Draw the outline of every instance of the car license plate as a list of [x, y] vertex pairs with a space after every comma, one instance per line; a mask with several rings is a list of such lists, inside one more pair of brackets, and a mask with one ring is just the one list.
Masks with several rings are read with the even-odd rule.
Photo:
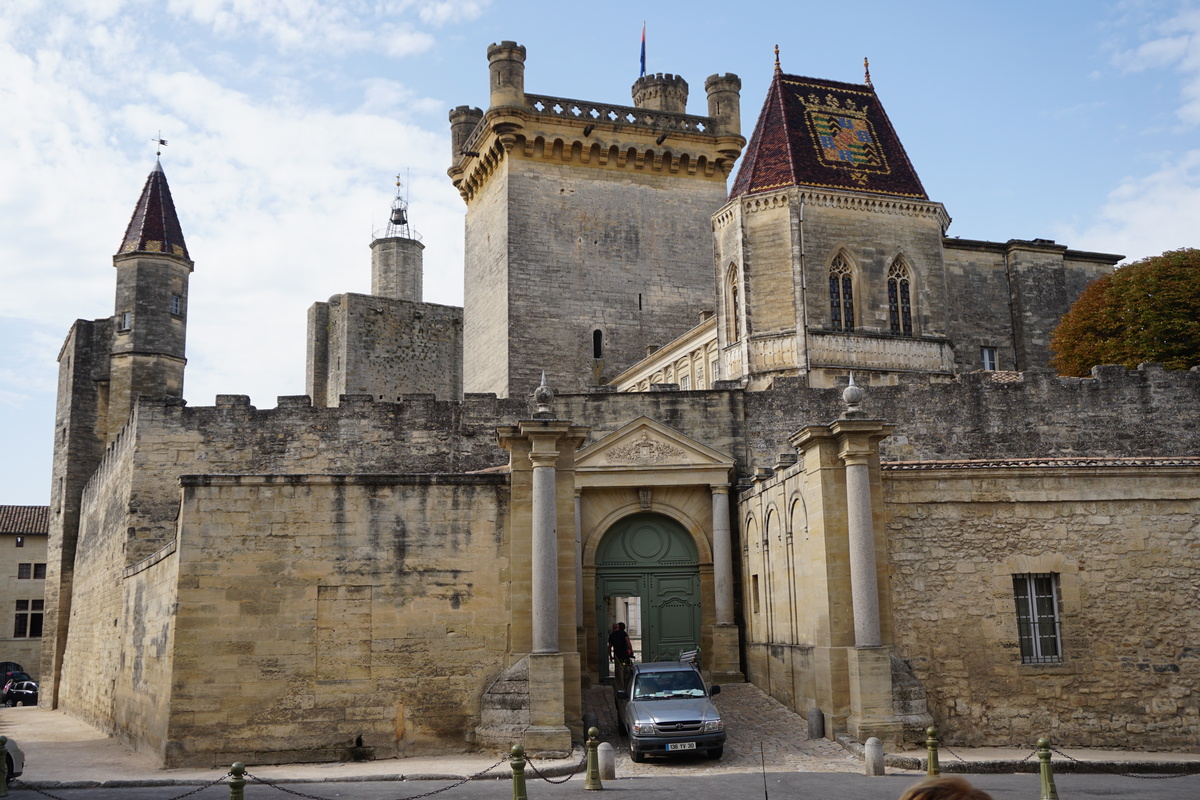
[[665, 746], [668, 751], [683, 750], [692, 750], [696, 749], [696, 742], [683, 742], [681, 743], [669, 743]]

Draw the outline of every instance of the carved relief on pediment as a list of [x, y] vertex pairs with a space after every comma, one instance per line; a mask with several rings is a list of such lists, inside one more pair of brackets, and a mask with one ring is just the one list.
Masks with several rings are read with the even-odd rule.
[[625, 464], [650, 465], [668, 463], [677, 463], [687, 455], [684, 450], [669, 443], [650, 436], [648, 432], [643, 431], [640, 436], [630, 443], [611, 448], [605, 454], [606, 462], [613, 464]]

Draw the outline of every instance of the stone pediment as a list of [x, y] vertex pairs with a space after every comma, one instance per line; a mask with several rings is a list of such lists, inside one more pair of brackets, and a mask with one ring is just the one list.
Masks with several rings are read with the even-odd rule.
[[727, 475], [734, 465], [733, 458], [643, 415], [577, 452], [576, 463], [577, 473], [599, 473], [663, 471], [711, 472]]

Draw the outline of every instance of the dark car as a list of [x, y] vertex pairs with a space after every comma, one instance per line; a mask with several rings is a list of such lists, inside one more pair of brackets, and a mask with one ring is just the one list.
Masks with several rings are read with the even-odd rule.
[[25, 681], [12, 681], [5, 688], [2, 701], [4, 706], [8, 707], [23, 706], [36, 706], [38, 702], [38, 696], [39, 688], [37, 682], [27, 680]]
[[632, 665], [625, 685], [616, 689], [618, 725], [629, 738], [630, 758], [638, 763], [648, 755], [666, 755], [702, 752], [714, 759], [721, 758], [726, 738], [723, 722], [710, 697], [721, 692], [717, 684], [706, 690], [700, 673], [691, 664], [676, 662], [654, 662]]
[[23, 667], [19, 664], [15, 662], [0, 662], [0, 675], [6, 675], [11, 672], [24, 672]]
[[36, 684], [28, 673], [17, 671], [6, 673], [0, 686], [0, 705], [12, 706], [17, 704], [14, 702], [9, 702], [9, 692], [16, 684], [34, 683], [36, 695]]

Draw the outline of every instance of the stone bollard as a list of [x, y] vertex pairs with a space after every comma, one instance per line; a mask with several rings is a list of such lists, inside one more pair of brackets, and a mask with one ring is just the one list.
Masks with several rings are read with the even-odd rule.
[[1040, 800], [1059, 800], [1052, 772], [1050, 742], [1048, 738], [1042, 737], [1037, 740], [1037, 752], [1040, 764], [1041, 790]]
[[940, 776], [940, 770], [938, 760], [938, 748], [937, 729], [933, 725], [927, 728], [927, 737], [926, 742], [928, 755], [927, 764], [927, 777], [932, 778]]
[[815, 740], [824, 738], [824, 720], [823, 713], [819, 707], [815, 705], [810, 707], [807, 720], [808, 724], [808, 735], [810, 739]]
[[588, 731], [586, 773], [584, 790], [603, 790], [598, 762], [599, 729], [591, 726]]
[[524, 770], [526, 765], [524, 757], [524, 748], [519, 744], [512, 746], [511, 753], [510, 764], [512, 771], [512, 784], [513, 792], [512, 796], [513, 800], [528, 800], [525, 782]]
[[869, 737], [865, 745], [865, 774], [868, 776], [880, 776], [885, 775], [885, 769], [883, 743], [878, 737]]
[[0, 797], [8, 797], [7, 778], [7, 749], [6, 747], [8, 739], [6, 736], [0, 736], [0, 752], [5, 756], [5, 760], [0, 766], [0, 782]]
[[230, 792], [230, 800], [244, 800], [244, 787], [246, 783], [244, 776], [245, 768], [243, 762], [236, 762], [231, 766], [231, 770], [232, 777], [229, 782]]
[[600, 776], [602, 780], [607, 780], [611, 781], [616, 780], [616, 766], [615, 751], [612, 745], [607, 742], [601, 742], [597, 749]]

